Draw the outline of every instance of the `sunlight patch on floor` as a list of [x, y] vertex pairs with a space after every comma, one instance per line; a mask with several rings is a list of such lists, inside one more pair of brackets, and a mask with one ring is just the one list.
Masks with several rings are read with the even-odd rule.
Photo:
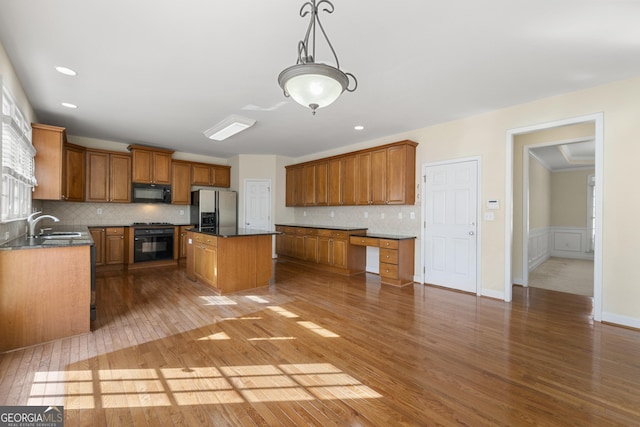
[[193, 367], [177, 368], [92, 370], [36, 372], [28, 405], [64, 405], [66, 409], [77, 409], [177, 406], [189, 405], [300, 401], [342, 399], [364, 399], [381, 398], [381, 395], [330, 363], [313, 364], [251, 365], [212, 367]]
[[238, 303], [229, 298], [225, 296], [200, 296], [200, 298], [204, 300], [206, 305], [220, 306], [223, 305], [237, 305]]

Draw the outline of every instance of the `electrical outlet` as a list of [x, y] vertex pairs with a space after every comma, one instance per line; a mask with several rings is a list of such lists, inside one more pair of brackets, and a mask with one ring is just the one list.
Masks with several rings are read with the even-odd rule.
[[102, 215], [103, 211], [102, 208], [98, 208], [97, 211], [97, 215]]
[[303, 216], [306, 217], [307, 216], [307, 212], [305, 211], [303, 211]]
[[9, 231], [5, 232], [5, 235], [4, 240], [7, 240], [8, 241], [10, 237], [10, 233], [8, 232]]
[[185, 213], [185, 211], [181, 209], [179, 212], [179, 213], [182, 217]]
[[364, 217], [365, 219], [368, 218], [368, 212], [365, 211], [364, 213]]
[[403, 215], [402, 212], [399, 212], [398, 215], [398, 219], [401, 219], [399, 220], [403, 219]]
[[415, 212], [410, 212], [410, 219], [415, 219]]
[[330, 213], [330, 217], [333, 218], [335, 215], [334, 211], [331, 211]]

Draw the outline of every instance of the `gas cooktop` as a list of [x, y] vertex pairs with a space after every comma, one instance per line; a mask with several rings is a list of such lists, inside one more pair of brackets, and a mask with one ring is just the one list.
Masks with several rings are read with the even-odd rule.
[[173, 226], [173, 224], [172, 223], [164, 222], [135, 222], [131, 225], [136, 226]]

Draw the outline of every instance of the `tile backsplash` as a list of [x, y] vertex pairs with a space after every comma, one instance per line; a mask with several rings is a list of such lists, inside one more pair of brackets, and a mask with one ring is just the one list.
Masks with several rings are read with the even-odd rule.
[[54, 215], [60, 219], [60, 224], [95, 226], [120, 225], [130, 225], [134, 222], [166, 222], [176, 224], [187, 224], [189, 220], [189, 205], [156, 204], [114, 203], [98, 203], [50, 201], [43, 201], [42, 206], [43, 213]]
[[315, 225], [358, 227], [367, 228], [369, 233], [396, 234], [420, 237], [421, 207], [417, 205], [373, 205], [369, 206], [305, 207], [295, 208], [295, 223], [302, 225]]

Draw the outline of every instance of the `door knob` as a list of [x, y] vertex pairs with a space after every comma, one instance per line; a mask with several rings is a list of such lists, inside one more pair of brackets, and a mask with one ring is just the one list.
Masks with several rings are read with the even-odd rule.
[[473, 231], [469, 231], [469, 235], [472, 236], [476, 233]]

